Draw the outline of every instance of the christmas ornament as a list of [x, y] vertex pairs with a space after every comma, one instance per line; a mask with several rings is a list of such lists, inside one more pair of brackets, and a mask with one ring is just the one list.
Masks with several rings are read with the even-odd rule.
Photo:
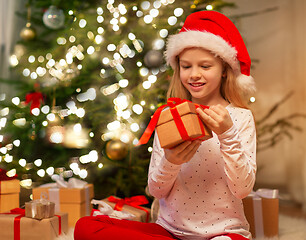
[[65, 18], [65, 17], [64, 13], [62, 9], [59, 9], [55, 6], [51, 5], [46, 11], [43, 15], [43, 21], [46, 26], [52, 29], [58, 29], [64, 26]]
[[161, 52], [157, 50], [151, 50], [147, 52], [144, 58], [144, 62], [147, 67], [152, 68], [157, 68], [161, 66], [163, 62], [163, 56]]
[[21, 39], [23, 39], [25, 41], [30, 41], [36, 38], [36, 31], [35, 29], [31, 27], [31, 23], [28, 22], [25, 27], [21, 30], [20, 35]]
[[106, 145], [106, 154], [108, 158], [115, 161], [124, 159], [127, 156], [128, 152], [128, 145], [119, 140], [110, 140]]
[[21, 30], [20, 35], [21, 38], [26, 41], [30, 41], [34, 39], [35, 39], [36, 35], [36, 31], [35, 29], [31, 27], [31, 9], [29, 6], [27, 9], [27, 22], [25, 27]]
[[42, 93], [38, 91], [33, 92], [29, 93], [26, 96], [25, 104], [27, 104], [31, 103], [30, 106], [30, 111], [33, 112], [31, 111], [35, 108], [40, 108], [41, 104], [42, 102], [43, 104], [44, 97]]

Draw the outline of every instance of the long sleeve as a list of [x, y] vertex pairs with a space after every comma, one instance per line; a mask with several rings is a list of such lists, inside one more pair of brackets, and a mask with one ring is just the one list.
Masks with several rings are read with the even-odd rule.
[[150, 194], [155, 197], [159, 199], [164, 198], [168, 195], [172, 188], [175, 181], [180, 170], [180, 165], [176, 165], [171, 163], [165, 159], [164, 154], [164, 150], [160, 146], [157, 134], [155, 133], [153, 145], [153, 151], [151, 157], [148, 178], [148, 185]]
[[248, 111], [243, 111], [239, 114], [233, 117], [234, 125], [229, 130], [222, 134], [218, 136], [220, 142], [220, 146], [221, 152], [224, 162], [224, 167], [225, 173], [227, 177], [227, 182], [231, 191], [234, 196], [241, 199], [247, 196], [251, 191], [253, 187], [255, 182], [256, 166], [256, 133], [254, 120], [251, 111], [247, 110]]

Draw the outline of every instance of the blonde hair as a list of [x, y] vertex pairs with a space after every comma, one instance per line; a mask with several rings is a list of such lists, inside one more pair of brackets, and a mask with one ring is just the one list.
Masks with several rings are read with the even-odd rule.
[[[245, 98], [243, 94], [242, 89], [239, 88], [234, 72], [231, 67], [227, 63], [223, 61], [224, 65], [224, 69], [225, 77], [222, 78], [220, 89], [221, 96], [227, 101], [237, 107], [248, 108]], [[183, 85], [180, 79], [179, 72], [180, 71], [179, 64], [179, 60], [177, 56], [177, 63], [175, 67], [167, 94], [167, 98], [174, 97], [184, 99], [191, 100], [191, 95], [188, 91]]]

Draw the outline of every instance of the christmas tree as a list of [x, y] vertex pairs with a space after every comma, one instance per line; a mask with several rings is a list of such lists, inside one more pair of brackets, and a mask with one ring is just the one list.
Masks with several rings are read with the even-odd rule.
[[22, 186], [29, 188], [42, 183], [50, 182], [60, 176], [66, 179], [73, 177], [81, 178], [95, 185], [96, 198], [101, 198], [111, 195], [128, 196], [145, 193], [148, 167], [152, 142], [139, 147], [135, 146], [154, 112], [157, 108], [166, 102], [166, 93], [171, 71], [164, 63], [163, 54], [167, 37], [177, 32], [188, 14], [201, 10], [212, 10], [221, 11], [223, 7], [229, 7], [234, 5], [221, 0], [209, 1], [200, 0], [190, 1], [161, 0], [151, 1], [90, 1], [72, 0], [67, 1], [31, 0], [25, 3], [24, 12], [16, 13], [27, 21], [20, 34], [20, 38], [10, 59], [12, 70], [17, 77], [13, 79], [1, 79], [2, 83], [10, 84], [16, 91], [16, 95], [9, 99], [0, 91], [0, 167], [6, 169], [9, 176], [18, 175]]

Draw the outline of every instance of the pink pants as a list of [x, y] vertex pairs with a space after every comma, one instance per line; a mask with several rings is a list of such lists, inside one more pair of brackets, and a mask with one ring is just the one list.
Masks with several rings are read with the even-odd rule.
[[[133, 221], [125, 220], [121, 220], [110, 218], [107, 216], [97, 216], [93, 217], [89, 216], [88, 217], [84, 217], [78, 220], [75, 227], [74, 236], [74, 240], [141, 240], [165, 240], [178, 239], [171, 234], [166, 230], [159, 225], [154, 223], [145, 223]], [[233, 240], [248, 240], [241, 235], [233, 234], [227, 234], [226, 236], [230, 237]]]

